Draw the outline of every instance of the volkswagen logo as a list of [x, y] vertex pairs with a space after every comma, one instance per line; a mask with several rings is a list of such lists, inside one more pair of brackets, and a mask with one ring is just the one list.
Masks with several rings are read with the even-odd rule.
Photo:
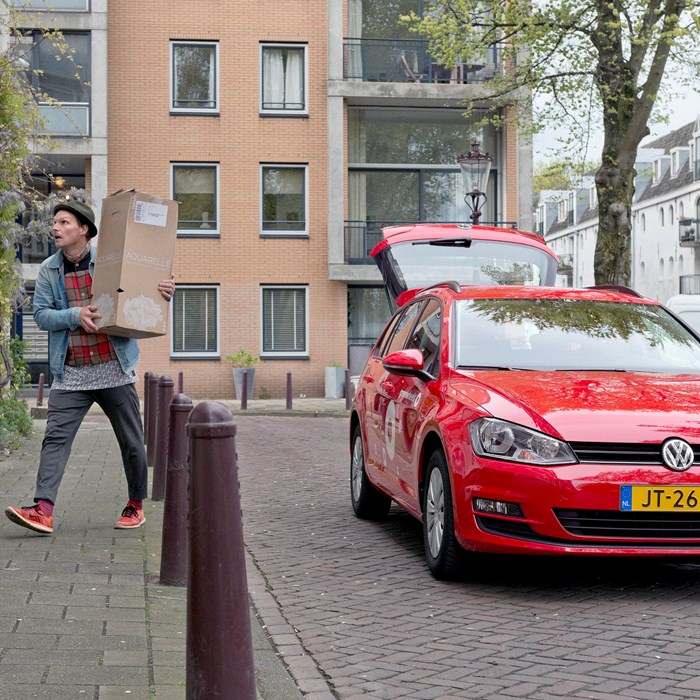
[[664, 464], [671, 470], [679, 472], [685, 471], [690, 468], [694, 460], [694, 452], [691, 446], [684, 440], [677, 438], [672, 438], [667, 440], [663, 443], [661, 453]]

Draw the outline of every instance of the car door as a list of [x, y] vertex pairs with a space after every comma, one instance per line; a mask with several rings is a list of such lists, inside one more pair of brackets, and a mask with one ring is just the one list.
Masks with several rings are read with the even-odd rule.
[[[394, 394], [395, 426], [392, 437], [385, 435], [385, 442], [394, 441], [394, 449], [393, 464], [396, 476], [396, 485], [402, 504], [412, 510], [419, 510], [419, 499], [418, 478], [419, 470], [419, 453], [417, 439], [422, 421], [427, 413], [424, 409], [433, 402], [433, 391], [435, 382], [418, 377], [390, 375], [384, 382], [392, 382], [395, 386]], [[420, 315], [412, 331], [405, 342], [403, 349], [419, 349], [423, 355], [425, 371], [435, 378], [439, 375], [442, 317], [442, 305], [438, 298], [429, 298], [421, 309]], [[385, 431], [389, 426], [389, 421], [385, 421]]]
[[377, 353], [370, 358], [363, 379], [365, 384], [372, 388], [368, 390], [366, 399], [367, 421], [367, 459], [370, 469], [376, 469], [378, 480], [393, 494], [397, 491], [398, 472], [394, 463], [398, 424], [396, 420], [397, 411], [396, 402], [402, 389], [402, 378], [388, 373], [382, 365], [382, 359], [388, 354], [404, 347], [414, 328], [424, 302], [422, 300], [407, 305], [399, 314], [391, 333]]

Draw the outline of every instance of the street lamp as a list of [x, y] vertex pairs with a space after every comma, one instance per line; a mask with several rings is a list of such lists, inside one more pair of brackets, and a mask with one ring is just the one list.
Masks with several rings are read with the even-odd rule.
[[487, 200], [486, 191], [489, 177], [492, 158], [489, 154], [481, 151], [479, 143], [474, 141], [468, 154], [461, 154], [456, 158], [461, 170], [465, 194], [465, 202], [471, 211], [470, 217], [474, 226], [478, 224], [481, 213], [481, 209]]

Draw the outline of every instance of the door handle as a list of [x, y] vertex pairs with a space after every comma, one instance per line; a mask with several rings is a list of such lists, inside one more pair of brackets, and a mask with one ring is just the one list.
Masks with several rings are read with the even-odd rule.
[[385, 381], [381, 383], [381, 388], [388, 392], [393, 392], [394, 390], [394, 384], [389, 381]]
[[363, 378], [364, 381], [368, 383], [374, 383], [375, 380], [374, 379], [372, 375], [364, 375]]

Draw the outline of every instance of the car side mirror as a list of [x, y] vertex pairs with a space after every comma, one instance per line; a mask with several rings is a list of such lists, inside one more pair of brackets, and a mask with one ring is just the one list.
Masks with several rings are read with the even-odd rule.
[[415, 376], [427, 381], [434, 379], [424, 369], [424, 358], [422, 352], [417, 349], [406, 349], [393, 352], [387, 355], [382, 361], [383, 367], [389, 372], [396, 375], [405, 376]]

